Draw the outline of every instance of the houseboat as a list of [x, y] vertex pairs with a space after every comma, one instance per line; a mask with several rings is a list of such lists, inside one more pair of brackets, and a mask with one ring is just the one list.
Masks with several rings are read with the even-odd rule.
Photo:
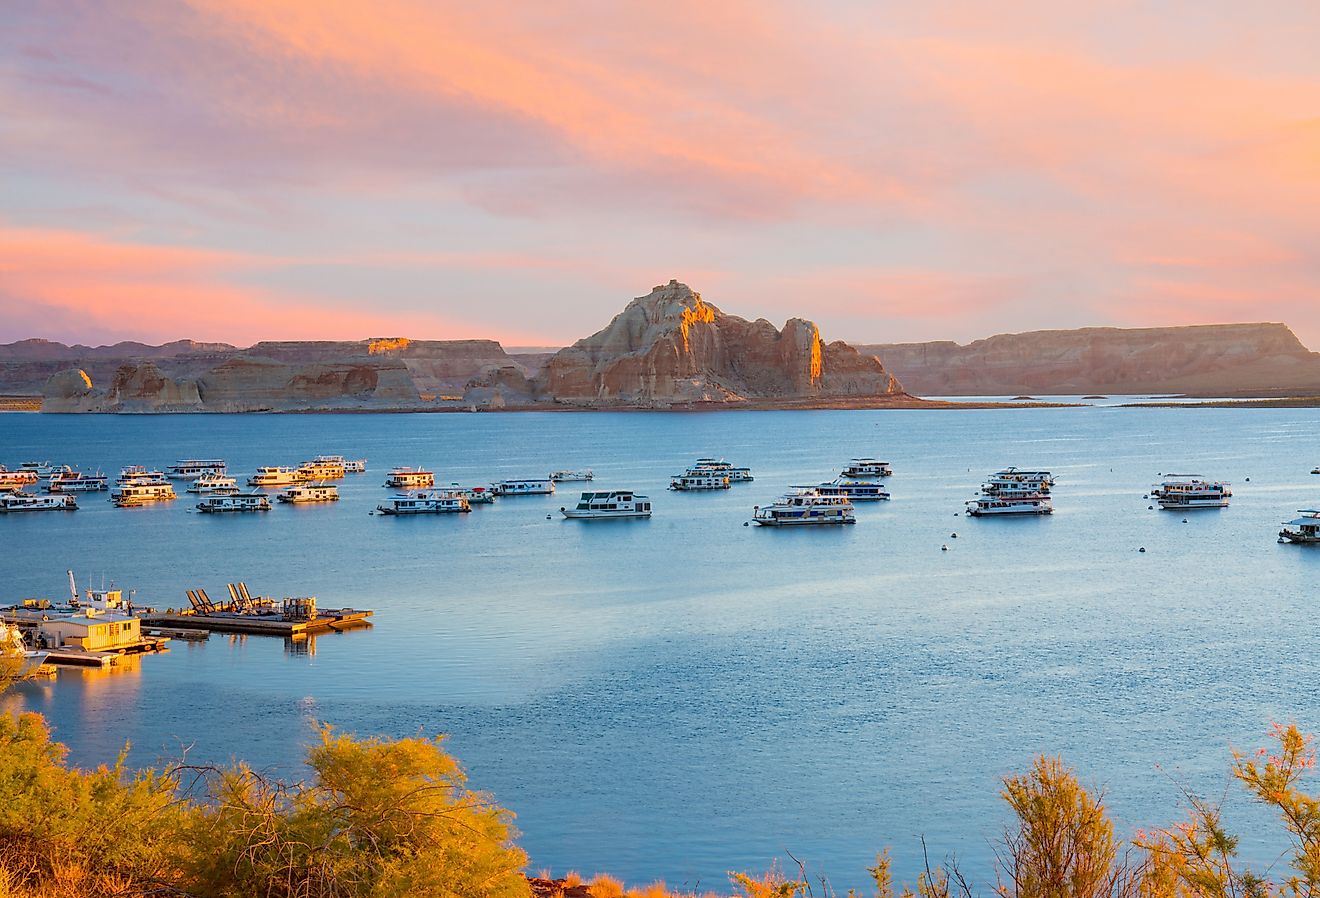
[[182, 459], [167, 468], [167, 475], [170, 479], [192, 481], [204, 475], [215, 475], [224, 476], [227, 472], [227, 466], [225, 461], [218, 459]]
[[347, 459], [343, 461], [343, 466], [346, 473], [365, 473], [367, 461], [364, 457], [363, 459]]
[[522, 495], [551, 494], [555, 493], [555, 482], [546, 478], [544, 479], [509, 479], [493, 484], [494, 491], [499, 496]]
[[21, 490], [27, 485], [36, 483], [40, 480], [36, 472], [23, 471], [0, 471], [0, 492], [16, 491]]
[[614, 491], [583, 492], [577, 505], [573, 508], [561, 507], [560, 511], [566, 518], [573, 519], [646, 518], [651, 517], [651, 503], [648, 497], [639, 495], [630, 490], [612, 490]]
[[21, 463], [18, 470], [35, 474], [37, 478], [42, 480], [48, 479], [58, 470], [57, 466], [53, 465], [48, 461], [39, 462], [33, 461], [26, 461]]
[[998, 493], [1003, 490], [1030, 488], [1042, 494], [1049, 494], [1055, 482], [1050, 471], [1027, 471], [1012, 467], [991, 474], [982, 488], [986, 494]]
[[49, 493], [68, 493], [105, 491], [108, 487], [106, 475], [99, 472], [92, 474], [86, 474], [75, 471], [65, 471], [53, 476], [46, 488]]
[[271, 507], [269, 498], [266, 494], [258, 492], [251, 493], [235, 493], [223, 495], [213, 495], [200, 501], [196, 506], [199, 511], [207, 513], [270, 511]]
[[118, 507], [139, 507], [163, 501], [170, 501], [178, 498], [173, 488], [168, 482], [160, 483], [137, 483], [121, 482], [111, 494], [111, 501]]
[[307, 504], [339, 501], [337, 485], [329, 484], [316, 484], [314, 485], [305, 485], [291, 486], [277, 495], [279, 501], [290, 504]]
[[264, 466], [257, 469], [255, 474], [247, 479], [248, 486], [267, 488], [278, 488], [304, 482], [311, 479], [303, 474], [300, 469], [278, 466]]
[[1186, 510], [1227, 507], [1232, 493], [1230, 484], [1226, 482], [1208, 481], [1198, 475], [1165, 475], [1171, 478], [1150, 489], [1150, 494], [1163, 510]]
[[1312, 545], [1320, 543], [1320, 510], [1305, 509], [1297, 511], [1301, 517], [1284, 523], [1283, 528], [1279, 533], [1279, 542], [1285, 542]]
[[690, 469], [682, 474], [673, 476], [668, 489], [676, 491], [700, 491], [721, 490], [730, 489], [730, 478], [727, 474], [718, 472], [701, 472]]
[[227, 475], [214, 473], [206, 473], [198, 476], [188, 485], [186, 492], [200, 494], [230, 494], [238, 492], [236, 479]]
[[584, 470], [564, 470], [554, 471], [549, 474], [549, 479], [556, 483], [567, 482], [584, 482], [594, 480], [594, 473], [589, 469]]
[[870, 457], [851, 459], [841, 472], [842, 476], [849, 478], [856, 478], [865, 477], [880, 478], [892, 476], [892, 470], [888, 462], [882, 461]]
[[0, 495], [0, 513], [57, 510], [75, 511], [78, 506], [73, 495], [32, 495], [24, 493], [6, 493]]
[[686, 473], [713, 473], [726, 475], [731, 483], [752, 482], [754, 478], [750, 468], [734, 466], [723, 459], [718, 459], [710, 457], [698, 458], [695, 463], [687, 469]]
[[809, 488], [817, 489], [822, 495], [833, 495], [844, 496], [853, 501], [873, 501], [890, 500], [891, 494], [876, 479], [854, 479], [840, 476], [831, 481], [825, 482]]
[[131, 484], [138, 485], [168, 485], [168, 478], [161, 471], [148, 470], [145, 466], [133, 465], [121, 469], [118, 480], [120, 486]]
[[471, 505], [484, 504], [495, 504], [496, 494], [492, 487], [476, 486], [468, 488], [462, 487], [458, 484], [452, 484], [450, 490], [463, 496]]
[[425, 489], [434, 486], [434, 476], [433, 472], [419, 468], [397, 467], [390, 471], [383, 486], [401, 489]]
[[456, 513], [468, 512], [472, 509], [467, 499], [454, 491], [447, 490], [423, 491], [393, 496], [388, 502], [377, 507], [378, 512], [385, 515], [406, 515]]
[[1050, 496], [1040, 492], [1016, 493], [1012, 495], [987, 494], [967, 502], [966, 514], [970, 516], [1009, 515], [1041, 515], [1052, 514], [1053, 510]]
[[771, 505], [754, 507], [753, 523], [764, 526], [790, 526], [852, 524], [856, 522], [853, 505], [846, 496], [824, 495], [817, 489], [805, 488], [791, 491], [778, 498]]
[[344, 459], [339, 456], [326, 456], [322, 455], [306, 462], [299, 466], [299, 471], [306, 475], [306, 479], [313, 480], [327, 480], [342, 479], [345, 475], [345, 466]]

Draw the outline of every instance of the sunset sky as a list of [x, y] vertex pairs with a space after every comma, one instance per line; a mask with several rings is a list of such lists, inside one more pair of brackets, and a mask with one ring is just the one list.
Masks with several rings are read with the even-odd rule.
[[816, 319], [827, 337], [863, 342], [971, 339], [999, 332], [1088, 325], [1138, 326], [1261, 320], [1287, 321], [1309, 346], [1320, 349], [1320, 3], [1306, 2], [1022, 3], [911, 2], [481, 2], [229, 0], [87, 2], [9, 0], [0, 27], [0, 342], [35, 336], [71, 342], [360, 338], [396, 334], [422, 338], [494, 337], [511, 344], [561, 345], [599, 328], [631, 298], [676, 277], [725, 310], [748, 317]]

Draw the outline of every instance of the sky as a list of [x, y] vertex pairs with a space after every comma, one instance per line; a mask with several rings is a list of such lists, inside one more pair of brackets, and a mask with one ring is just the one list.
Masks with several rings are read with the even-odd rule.
[[1146, 326], [1284, 320], [1314, 349], [1320, 336], [1320, 4], [1305, 2], [931, 2], [729, 0], [470, 2], [299, 0], [4, 0], [0, 44], [0, 342], [31, 337], [92, 343], [189, 339], [247, 344], [261, 339], [494, 338], [513, 345], [563, 345], [600, 328], [632, 298], [677, 277], [724, 311], [750, 318], [812, 318], [827, 338], [869, 343], [978, 338], [1002, 332], [1095, 325]]

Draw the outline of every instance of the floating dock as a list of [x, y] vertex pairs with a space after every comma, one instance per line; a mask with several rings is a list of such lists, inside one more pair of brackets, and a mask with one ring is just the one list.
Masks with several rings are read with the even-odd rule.
[[203, 589], [186, 591], [192, 609], [164, 613], [150, 612], [142, 614], [142, 625], [155, 629], [164, 628], [278, 636], [290, 638], [326, 632], [333, 632], [371, 626], [367, 619], [373, 615], [372, 610], [318, 608], [315, 597], [284, 598], [277, 607], [274, 599], [250, 596], [245, 583], [227, 584], [231, 601], [220, 603], [213, 602]]

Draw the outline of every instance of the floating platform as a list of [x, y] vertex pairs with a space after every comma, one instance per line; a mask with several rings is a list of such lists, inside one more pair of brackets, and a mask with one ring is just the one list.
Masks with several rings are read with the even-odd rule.
[[308, 620], [286, 620], [281, 613], [249, 613], [229, 611], [168, 613], [152, 613], [142, 615], [143, 625], [154, 628], [164, 627], [206, 631], [291, 637], [372, 626], [367, 619], [374, 614], [369, 610], [345, 609], [319, 609], [316, 617]]

